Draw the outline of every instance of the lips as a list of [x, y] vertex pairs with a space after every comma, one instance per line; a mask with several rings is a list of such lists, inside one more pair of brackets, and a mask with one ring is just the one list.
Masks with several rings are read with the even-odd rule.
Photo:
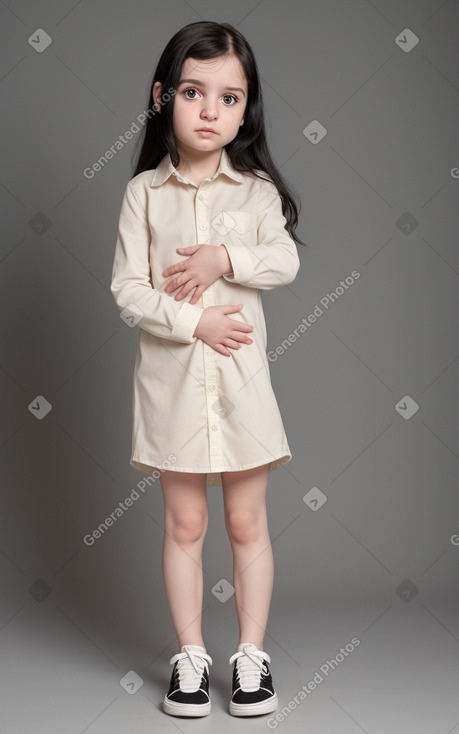
[[216, 131], [210, 128], [201, 128], [196, 131], [201, 132], [210, 132], [216, 134], [217, 134]]

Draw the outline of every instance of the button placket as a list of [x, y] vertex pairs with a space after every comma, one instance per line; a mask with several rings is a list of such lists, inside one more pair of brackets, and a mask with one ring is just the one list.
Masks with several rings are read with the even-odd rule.
[[[223, 454], [221, 436], [220, 416], [214, 408], [218, 403], [219, 398], [217, 380], [216, 351], [204, 344], [203, 354], [204, 360], [204, 375], [208, 434], [210, 471], [217, 471], [223, 460]], [[210, 225], [209, 216], [205, 193], [206, 183], [202, 182], [198, 189], [195, 200], [197, 239], [198, 244], [208, 244]], [[213, 283], [202, 293], [202, 302], [203, 308], [215, 305], [215, 293]]]

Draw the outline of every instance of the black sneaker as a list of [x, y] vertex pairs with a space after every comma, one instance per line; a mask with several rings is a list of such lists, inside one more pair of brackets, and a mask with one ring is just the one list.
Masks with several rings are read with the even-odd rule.
[[241, 643], [238, 647], [238, 651], [229, 660], [230, 664], [234, 663], [232, 682], [232, 695], [229, 707], [230, 714], [238, 716], [246, 716], [269, 713], [275, 710], [278, 706], [278, 697], [273, 687], [271, 674], [268, 665], [271, 661], [270, 657], [266, 652], [258, 650], [253, 643]]
[[210, 713], [211, 707], [209, 692], [209, 664], [212, 664], [212, 660], [203, 647], [196, 645], [182, 645], [181, 652], [170, 658], [170, 663], [174, 665], [171, 677], [169, 689], [163, 700], [163, 709], [165, 713], [180, 716], [203, 716]]

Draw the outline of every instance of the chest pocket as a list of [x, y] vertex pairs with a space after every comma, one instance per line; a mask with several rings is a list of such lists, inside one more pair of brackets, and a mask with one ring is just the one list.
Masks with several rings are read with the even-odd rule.
[[225, 210], [219, 215], [217, 227], [220, 234], [229, 238], [236, 243], [243, 243], [254, 246], [257, 245], [257, 218], [255, 214], [249, 212], [238, 210]]

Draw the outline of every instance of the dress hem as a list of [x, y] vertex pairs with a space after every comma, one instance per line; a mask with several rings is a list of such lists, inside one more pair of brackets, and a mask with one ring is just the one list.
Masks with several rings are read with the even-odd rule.
[[[260, 461], [240, 467], [227, 467], [212, 471], [207, 468], [191, 468], [181, 467], [173, 465], [167, 469], [173, 471], [191, 473], [203, 473], [207, 475], [206, 482], [206, 486], [222, 486], [221, 476], [221, 472], [231, 472], [242, 471], [264, 465], [269, 463], [269, 472], [281, 467], [292, 459], [292, 455], [290, 451], [284, 452], [280, 456], [276, 457], [269, 462], [265, 461]], [[131, 456], [130, 463], [134, 468], [147, 474], [152, 473], [155, 469], [164, 470], [164, 462], [157, 464], [143, 462]]]

